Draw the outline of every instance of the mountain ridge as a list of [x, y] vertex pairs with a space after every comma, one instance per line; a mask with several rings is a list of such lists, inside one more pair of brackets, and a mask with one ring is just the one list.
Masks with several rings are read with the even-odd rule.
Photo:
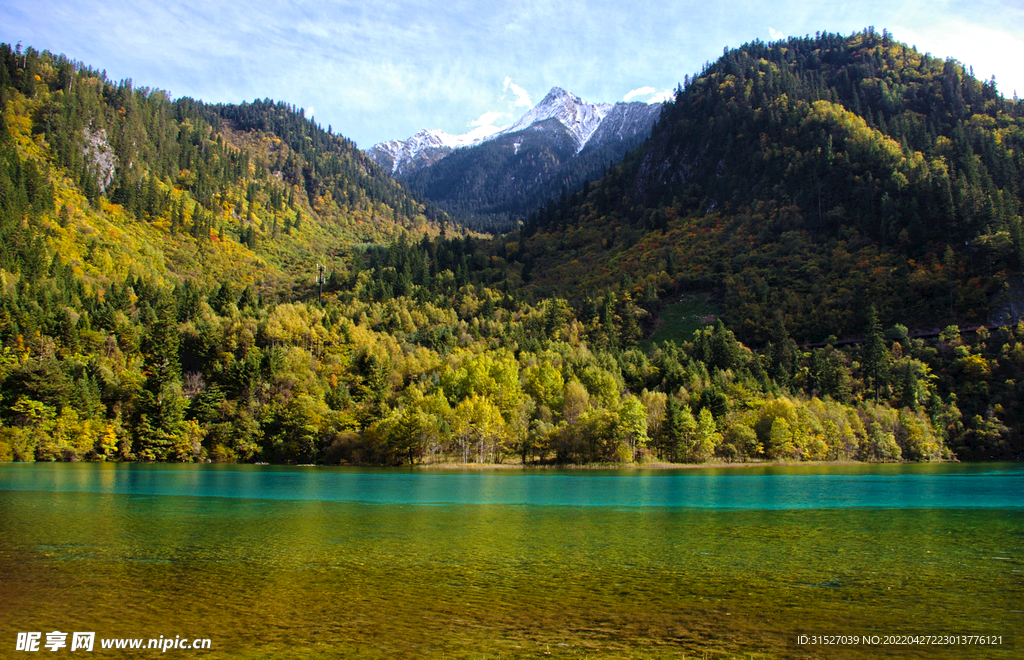
[[545, 97], [510, 126], [481, 137], [471, 134], [451, 136], [438, 131], [422, 131], [408, 140], [382, 143], [367, 151], [368, 156], [399, 179], [422, 198], [434, 202], [458, 223], [484, 231], [508, 230], [524, 219], [530, 211], [563, 191], [574, 192], [588, 180], [598, 178], [610, 163], [616, 162], [647, 136], [661, 112], [663, 105], [638, 102], [594, 105], [559, 87], [553, 87]]
[[555, 118], [567, 129], [577, 143], [577, 153], [582, 149], [601, 123], [612, 104], [602, 103], [593, 104], [585, 102], [579, 97], [557, 86], [551, 89], [540, 102], [528, 111], [517, 121], [497, 134], [511, 134], [525, 129], [534, 124]]
[[[459, 135], [453, 135], [439, 129], [423, 129], [407, 139], [393, 139], [376, 144], [366, 150], [367, 155], [385, 170], [400, 178], [405, 177], [433, 164], [456, 149], [473, 147], [526, 129], [535, 124], [554, 118], [563, 125], [577, 143], [577, 155], [589, 145], [594, 149], [600, 147], [589, 142], [597, 134], [610, 112], [616, 111], [615, 120], [620, 124], [633, 123], [632, 130], [626, 129], [630, 136], [649, 127], [650, 115], [657, 115], [656, 104], [647, 104], [642, 102], [590, 103], [555, 85], [544, 98], [509, 126], [494, 131], [482, 132], [478, 129]], [[603, 141], [613, 140], [623, 132], [619, 130], [600, 133]]]

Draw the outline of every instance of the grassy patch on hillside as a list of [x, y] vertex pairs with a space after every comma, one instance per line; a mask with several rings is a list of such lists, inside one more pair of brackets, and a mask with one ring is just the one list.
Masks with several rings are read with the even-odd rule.
[[663, 307], [658, 315], [655, 331], [652, 335], [640, 343], [645, 351], [655, 344], [671, 340], [678, 344], [690, 339], [696, 330], [713, 323], [721, 311], [704, 297], [690, 295], [684, 297], [678, 302], [668, 304]]

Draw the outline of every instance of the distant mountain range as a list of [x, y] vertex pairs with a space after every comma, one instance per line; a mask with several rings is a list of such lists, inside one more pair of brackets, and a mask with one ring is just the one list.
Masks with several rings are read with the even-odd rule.
[[599, 177], [609, 162], [616, 162], [630, 149], [648, 137], [661, 112], [662, 104], [650, 105], [641, 102], [606, 104], [592, 104], [555, 86], [540, 102], [509, 127], [493, 132], [474, 131], [463, 135], [452, 135], [440, 130], [424, 130], [405, 140], [393, 140], [375, 145], [365, 152], [373, 161], [421, 195], [436, 202], [460, 221], [483, 228], [508, 226], [564, 188], [571, 193], [586, 181]]

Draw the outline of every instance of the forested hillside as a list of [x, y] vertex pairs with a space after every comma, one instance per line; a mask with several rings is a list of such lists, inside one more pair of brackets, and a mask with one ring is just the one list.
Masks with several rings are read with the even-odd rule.
[[[724, 296], [719, 300], [725, 318], [673, 343], [643, 344], [664, 301], [684, 289], [714, 290], [731, 272], [685, 256], [707, 248], [717, 231], [723, 250], [753, 234], [753, 214], [720, 215], [741, 203], [720, 198], [710, 215], [706, 195], [664, 206], [674, 183], [661, 175], [663, 189], [641, 187], [648, 148], [582, 191], [549, 204], [523, 232], [491, 241], [445, 234], [431, 209], [415, 201], [342, 138], [316, 126], [287, 105], [268, 102], [218, 107], [119, 82], [59, 56], [1, 46], [0, 174], [0, 460], [203, 460], [396, 464], [428, 461], [621, 462], [788, 459], [930, 460], [1014, 455], [1017, 450], [1019, 395], [1013, 380], [1024, 364], [1023, 327], [968, 335], [949, 328], [938, 343], [915, 339], [893, 322], [891, 299], [866, 297], [848, 325], [869, 339], [861, 345], [801, 350], [790, 336], [806, 337], [791, 311], [763, 320], [771, 343], [760, 354], [738, 342]], [[853, 257], [880, 260], [901, 255], [863, 235], [819, 234], [798, 225], [781, 232], [769, 225], [764, 241], [747, 245], [752, 259], [761, 245], [844, 245]], [[941, 284], [956, 312], [976, 270], [958, 244], [934, 268], [960, 267]], [[657, 131], [664, 137], [679, 128], [686, 96], [701, 89], [700, 78], [685, 89]], [[584, 279], [566, 276], [594, 253], [598, 257]], [[656, 260], [643, 260], [640, 239], [656, 244]], [[314, 279], [317, 263], [325, 264], [322, 303]], [[760, 334], [736, 322], [757, 347]], [[983, 283], [1001, 276], [995, 260]], [[573, 243], [588, 232], [594, 247]]]
[[570, 200], [553, 200], [530, 218], [523, 232], [523, 261], [533, 261], [536, 284], [587, 289], [616, 282], [622, 274], [656, 274], [672, 265], [672, 278], [686, 289], [714, 291], [720, 298], [726, 322], [748, 340], [766, 341], [774, 310], [782, 310], [798, 339], [814, 340], [859, 333], [866, 307], [876, 304], [883, 319], [940, 328], [944, 322], [985, 323], [998, 305], [998, 294], [1011, 273], [1019, 273], [1024, 249], [1021, 232], [1022, 175], [1024, 171], [1024, 105], [1000, 97], [993, 84], [977, 81], [959, 63], [927, 57], [883, 34], [868, 30], [850, 37], [830, 35], [766, 44], [757, 42], [729, 52], [686, 85], [664, 112], [650, 140], [607, 176]]
[[[987, 325], [991, 330], [1018, 322], [1006, 309], [1021, 299], [1024, 104], [998, 95], [994, 81], [978, 81], [964, 65], [923, 55], [885, 34], [868, 29], [850, 36], [822, 35], [768, 44], [757, 42], [732, 50], [681, 87], [674, 103], [667, 106], [649, 141], [602, 178], [572, 195], [554, 198], [532, 215], [521, 232], [497, 241], [496, 252], [514, 254], [512, 269], [536, 295], [566, 295], [584, 307], [608, 290], [675, 303], [680, 292], [708, 299], [729, 328], [751, 346], [778, 346], [781, 331], [800, 342], [836, 343], [836, 339], [864, 337], [872, 306], [885, 327], [901, 324], [912, 331]], [[972, 416], [1007, 419], [1017, 429], [1020, 405], [1015, 362], [998, 360], [977, 372], [955, 368], [947, 392], [970, 391]], [[791, 363], [791, 370], [812, 369], [809, 353]], [[1000, 341], [1014, 346], [1014, 334], [1003, 332]]]
[[[169, 100], [162, 91], [134, 87], [131, 81], [110, 82], [102, 74], [60, 57], [44, 56], [30, 49], [18, 54], [6, 46], [0, 54], [7, 155], [13, 181], [22, 174], [13, 154], [21, 158], [30, 203], [41, 219], [53, 211], [56, 227], [27, 226], [18, 236], [23, 240], [43, 229], [65, 259], [79, 262], [86, 275], [158, 275], [190, 275], [215, 284], [223, 271], [229, 281], [262, 284], [267, 278], [293, 280], [300, 275], [295, 259], [307, 259], [302, 277], [307, 277], [317, 259], [339, 242], [375, 241], [393, 234], [398, 226], [426, 228], [425, 208], [410, 198], [401, 187], [382, 174], [351, 142], [311, 123], [288, 104], [259, 101], [239, 106], [211, 106], [189, 99]], [[145, 263], [144, 253], [163, 253], [154, 263]], [[128, 232], [127, 242], [110, 234], [117, 229]], [[31, 259], [46, 256], [33, 249]]]

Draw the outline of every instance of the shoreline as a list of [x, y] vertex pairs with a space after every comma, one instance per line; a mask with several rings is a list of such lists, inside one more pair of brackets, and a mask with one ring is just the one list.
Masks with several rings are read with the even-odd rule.
[[[643, 464], [532, 464], [512, 463], [430, 463], [396, 466], [379, 466], [393, 469], [397, 467], [408, 469], [425, 470], [441, 469], [462, 470], [582, 470], [675, 470], [716, 469], [720, 468], [733, 469], [772, 467], [891, 465], [920, 464], [916, 462], [894, 462], [890, 463], [849, 460], [836, 460], [832, 461], [780, 461], [734, 462], [691, 464], [683, 464], [662, 462]], [[944, 461], [933, 461], [930, 463], [960, 463], [954, 459]], [[344, 465], [336, 467], [376, 467], [363, 465]]]
[[[679, 463], [659, 462], [639, 464], [635, 463], [609, 463], [575, 464], [542, 463], [532, 464], [512, 463], [477, 463], [439, 462], [393, 465], [357, 464], [287, 463], [220, 461], [177, 462], [169, 461], [25, 461], [0, 461], [1, 464], [65, 463], [82, 464], [148, 465], [246, 465], [259, 466], [349, 468], [394, 470], [398, 469], [423, 471], [438, 470], [495, 470], [499, 471], [518, 470], [551, 470], [574, 471], [603, 470], [653, 470], [662, 471], [708, 469], [742, 469], [772, 467], [857, 466], [946, 464], [963, 462], [957, 459], [920, 462], [913, 461], [881, 462], [850, 460], [824, 461], [755, 461], [745, 462]], [[976, 461], [981, 463], [1014, 461]]]

